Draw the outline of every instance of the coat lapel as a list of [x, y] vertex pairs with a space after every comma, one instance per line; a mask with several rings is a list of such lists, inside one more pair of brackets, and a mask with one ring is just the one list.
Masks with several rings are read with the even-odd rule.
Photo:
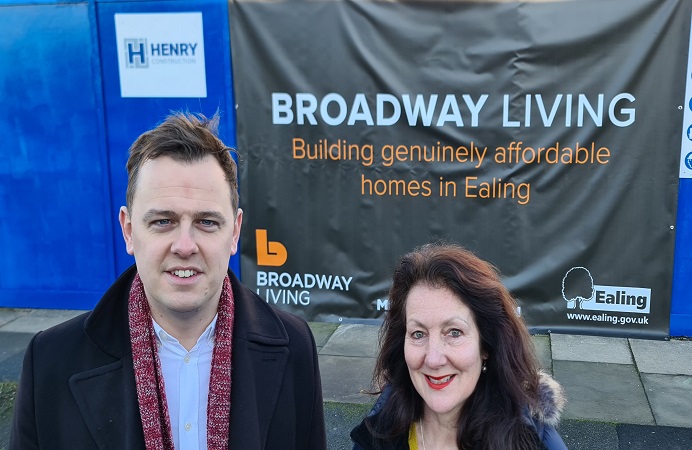
[[268, 305], [246, 288], [229, 272], [234, 293], [235, 310], [232, 365], [231, 412], [230, 440], [231, 448], [260, 449], [264, 448], [272, 417], [281, 412], [275, 411], [289, 354], [288, 345], [288, 336], [282, 323]]
[[125, 365], [122, 359], [108, 365], [73, 375], [69, 380], [70, 388], [80, 411], [92, 436], [100, 449], [144, 449], [144, 441], [139, 411], [134, 388], [134, 377], [131, 362]]
[[121, 275], [105, 294], [85, 322], [85, 332], [102, 353], [99, 364], [90, 369], [73, 375], [69, 381], [70, 389], [86, 424], [92, 436], [100, 449], [144, 449], [144, 440], [137, 398], [129, 332], [129, 322], [127, 310], [130, 286], [136, 273], [136, 267], [132, 266]]

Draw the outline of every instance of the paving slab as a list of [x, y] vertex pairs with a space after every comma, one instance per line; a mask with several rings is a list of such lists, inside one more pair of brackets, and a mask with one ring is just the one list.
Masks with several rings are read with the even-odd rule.
[[368, 357], [372, 358], [376, 357], [378, 349], [378, 339], [379, 327], [370, 325], [356, 324], [340, 324], [323, 347], [319, 354], [364, 357]]
[[626, 338], [555, 334], [551, 334], [551, 342], [552, 358], [555, 360], [576, 361], [609, 363], [620, 364], [632, 364], [633, 362], [628, 342]]
[[2, 308], [4, 309], [0, 309], [0, 327], [1, 327], [11, 322], [24, 315], [28, 314], [32, 310], [24, 309], [6, 309]]
[[550, 336], [546, 335], [533, 335], [532, 339], [540, 367], [547, 372], [552, 373], [552, 360], [551, 351]]
[[339, 325], [338, 323], [320, 322], [309, 322], [309, 326], [314, 336], [317, 348], [320, 349], [323, 347]]
[[616, 425], [598, 422], [571, 420], [561, 420], [558, 431], [566, 446], [570, 450], [609, 450], [618, 449], [618, 438]]
[[622, 424], [617, 426], [620, 445], [620, 450], [690, 450], [692, 447], [692, 429], [686, 428], [677, 428], [661, 426], [643, 426]]
[[346, 403], [324, 402], [324, 410], [325, 424], [327, 439], [327, 448], [330, 450], [351, 450], [353, 446], [350, 436], [350, 431], [357, 425], [358, 425], [371, 409], [371, 404], [352, 404]]
[[23, 365], [24, 353], [22, 352], [13, 355], [4, 360], [0, 365], [0, 382], [9, 381], [18, 382], [21, 371], [22, 365]]
[[642, 424], [654, 424], [654, 420], [638, 373], [633, 365], [629, 365], [555, 360], [553, 364], [554, 377], [565, 389], [567, 396], [567, 405], [564, 412], [564, 417], [568, 419], [581, 419], [610, 422]]
[[[641, 376], [655, 420], [657, 425], [692, 428], [692, 376], [679, 375], [649, 374], [642, 373]], [[692, 448], [692, 442], [690, 442], [690, 448]]]
[[369, 395], [362, 392], [372, 390], [371, 381], [375, 362], [375, 358], [325, 355], [319, 354], [319, 361], [323, 395], [323, 401], [329, 401], [351, 403], [370, 403], [373, 398]]
[[24, 333], [4, 332], [0, 331], [0, 362], [2, 362], [8, 358], [16, 354], [21, 354], [23, 355], [29, 342], [34, 335], [31, 333]]
[[23, 315], [1, 327], [1, 331], [14, 332], [36, 333], [61, 323], [82, 314], [87, 311], [77, 310], [32, 310], [27, 314]]
[[630, 339], [630, 343], [639, 372], [678, 375], [688, 375], [692, 376], [692, 341], [688, 340], [679, 340], [661, 341], [634, 339]]

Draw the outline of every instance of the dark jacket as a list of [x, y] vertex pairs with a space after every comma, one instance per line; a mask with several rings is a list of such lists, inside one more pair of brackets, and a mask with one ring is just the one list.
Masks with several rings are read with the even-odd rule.
[[[543, 447], [548, 450], [568, 450], [555, 428], [558, 424], [560, 415], [565, 403], [563, 388], [551, 377], [544, 373], [540, 373], [538, 408], [534, 411], [527, 408], [524, 415], [525, 421], [534, 428]], [[351, 438], [354, 443], [353, 450], [409, 450], [407, 433], [391, 441], [375, 438], [368, 429], [364, 420], [351, 431]], [[380, 413], [381, 408], [388, 399], [391, 389], [385, 388], [368, 416], [375, 416]]]
[[[136, 271], [133, 265], [112, 285], [92, 311], [36, 335], [28, 346], [19, 384], [9, 450], [52, 449], [108, 449], [129, 450], [144, 449], [143, 431], [138, 406], [128, 325], [127, 304], [130, 287]], [[326, 449], [321, 387], [315, 343], [309, 328], [302, 318], [273, 308], [249, 290], [229, 271], [234, 298], [235, 316], [233, 335], [231, 409], [229, 442], [231, 449]]]

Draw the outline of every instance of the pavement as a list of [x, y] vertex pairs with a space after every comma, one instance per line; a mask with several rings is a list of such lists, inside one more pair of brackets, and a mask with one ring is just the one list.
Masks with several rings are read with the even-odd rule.
[[[569, 399], [558, 430], [570, 450], [692, 450], [692, 340], [674, 339], [664, 341], [573, 335], [551, 334], [532, 336], [542, 368], [551, 373], [564, 389]], [[322, 323], [310, 323], [318, 348], [329, 450], [351, 449], [349, 433], [370, 408], [375, 399], [366, 393], [371, 387], [371, 380], [377, 348], [379, 325], [375, 323]], [[74, 317], [84, 311], [0, 309], [0, 386], [18, 380], [25, 348], [34, 333]], [[0, 450], [7, 448], [9, 429], [9, 414], [0, 414]]]

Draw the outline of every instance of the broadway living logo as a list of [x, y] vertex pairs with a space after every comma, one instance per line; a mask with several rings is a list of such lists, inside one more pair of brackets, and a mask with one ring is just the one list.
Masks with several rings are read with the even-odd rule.
[[[310, 304], [311, 295], [314, 290], [331, 291], [349, 291], [353, 276], [306, 273], [291, 273], [286, 271], [270, 270], [257, 270], [256, 277], [256, 291], [267, 303], [287, 305], [306, 306]], [[256, 240], [257, 266], [280, 267], [284, 265], [288, 259], [288, 251], [284, 244], [278, 241], [269, 241], [267, 229], [257, 229], [255, 234]]]

